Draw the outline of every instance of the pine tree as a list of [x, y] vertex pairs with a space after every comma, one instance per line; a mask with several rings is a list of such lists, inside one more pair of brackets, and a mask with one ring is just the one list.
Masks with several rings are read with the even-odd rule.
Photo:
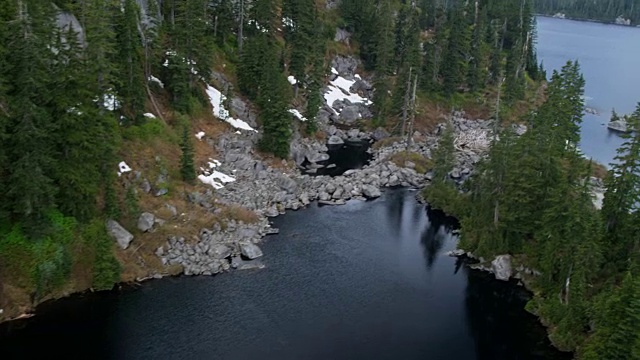
[[49, 6], [38, 2], [20, 3], [14, 14], [15, 35], [7, 45], [7, 49], [11, 55], [8, 59], [6, 70], [7, 79], [11, 79], [8, 85], [7, 98], [7, 132], [9, 136], [6, 145], [9, 166], [5, 189], [14, 220], [21, 223], [26, 233], [32, 237], [42, 236], [47, 229], [49, 221], [46, 214], [56, 206], [54, 200], [56, 189], [50, 175], [55, 163], [55, 157], [51, 134], [53, 121], [46, 107], [51, 100], [48, 85], [53, 53], [48, 49], [54, 38], [53, 15]]
[[443, 79], [443, 91], [449, 97], [463, 85], [467, 72], [467, 60], [469, 52], [471, 40], [470, 28], [465, 15], [466, 8], [462, 5], [457, 5], [450, 23], [449, 37], [441, 71], [441, 75]]
[[625, 141], [618, 150], [618, 154], [605, 181], [605, 185], [607, 189], [603, 202], [602, 214], [605, 222], [609, 244], [609, 259], [624, 264], [628, 253], [631, 249], [637, 228], [636, 220], [632, 214], [637, 210], [637, 205], [640, 200], [640, 102], [635, 111], [627, 120], [630, 128], [635, 130], [632, 134], [624, 134]]
[[182, 138], [180, 146], [181, 150], [181, 158], [180, 162], [181, 166], [180, 169], [181, 175], [184, 181], [193, 181], [196, 176], [193, 155], [194, 157], [194, 152], [193, 145], [190, 134], [190, 130], [188, 125], [183, 125]]
[[146, 94], [144, 89], [145, 79], [142, 56], [142, 49], [141, 45], [142, 41], [138, 28], [138, 21], [140, 16], [138, 7], [134, 0], [125, 0], [123, 6], [124, 11], [118, 16], [116, 28], [116, 37], [118, 45], [119, 74], [117, 92], [121, 96], [122, 106], [121, 111], [126, 118], [133, 119], [133, 122], [138, 124], [144, 121], [143, 113]]

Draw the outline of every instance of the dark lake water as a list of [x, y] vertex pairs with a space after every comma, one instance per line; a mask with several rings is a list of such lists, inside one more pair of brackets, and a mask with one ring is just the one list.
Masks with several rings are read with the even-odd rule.
[[620, 114], [632, 113], [640, 99], [640, 29], [628, 27], [542, 17], [538, 17], [538, 42], [537, 47], [539, 60], [543, 60], [549, 76], [553, 69], [559, 70], [568, 60], [579, 60], [586, 82], [585, 91], [586, 105], [599, 111], [600, 115], [586, 114], [583, 121], [581, 148], [586, 155], [604, 164], [611, 163], [622, 140], [619, 136], [611, 132], [603, 125], [609, 121], [612, 107]]
[[134, 290], [79, 296], [44, 305], [34, 319], [0, 326], [0, 359], [24, 359], [46, 352], [47, 357], [130, 359], [442, 359], [510, 359], [565, 359], [570, 358], [550, 347], [544, 330], [534, 317], [523, 310], [528, 295], [520, 287], [495, 280], [486, 274], [467, 270], [459, 261], [443, 254], [455, 248], [457, 239], [451, 234], [452, 222], [418, 204], [411, 190], [388, 190], [379, 200], [365, 202], [353, 201], [342, 207], [316, 206], [279, 217], [274, 223], [282, 233], [267, 238], [263, 246], [266, 269], [229, 273], [214, 277], [172, 278], [149, 282]]

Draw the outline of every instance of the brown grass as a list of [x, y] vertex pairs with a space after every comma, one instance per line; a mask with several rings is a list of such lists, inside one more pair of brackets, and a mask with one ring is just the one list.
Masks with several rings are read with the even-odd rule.
[[427, 158], [422, 155], [418, 153], [406, 151], [403, 151], [390, 155], [387, 160], [392, 162], [400, 167], [404, 167], [406, 162], [409, 161], [414, 163], [416, 172], [421, 173], [425, 173], [433, 168], [433, 163], [431, 159]]
[[384, 147], [389, 146], [396, 142], [400, 141], [403, 139], [402, 138], [398, 136], [396, 137], [391, 137], [383, 139], [380, 140], [375, 142], [372, 146], [373, 150], [378, 150]]
[[591, 165], [592, 176], [605, 180], [608, 175], [608, 171], [607, 167], [600, 163], [593, 161]]

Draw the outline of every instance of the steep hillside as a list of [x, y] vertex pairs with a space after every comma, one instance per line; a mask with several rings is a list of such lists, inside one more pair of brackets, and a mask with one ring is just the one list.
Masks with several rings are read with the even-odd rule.
[[[458, 2], [446, 9], [429, 0], [411, 4], [395, 0], [330, 2], [306, 0], [74, 1], [9, 0], [0, 5], [0, 184], [5, 190], [0, 199], [0, 320], [16, 317], [45, 300], [88, 289], [111, 289], [115, 283], [176, 274], [214, 274], [228, 269], [254, 267], [261, 251], [255, 244], [271, 230], [266, 217], [308, 205], [314, 199], [337, 205], [348, 199], [379, 196], [379, 187], [401, 185], [423, 186], [428, 180], [437, 124], [463, 108], [471, 118], [515, 120], [542, 99], [542, 78], [535, 55], [531, 5], [500, 1]], [[309, 176], [325, 165], [328, 147], [348, 141], [368, 142], [385, 139], [373, 151], [374, 162], [367, 169], [337, 177]], [[487, 137], [489, 122], [473, 125], [456, 115], [460, 137], [468, 139], [466, 132]], [[459, 158], [458, 180], [466, 180], [480, 156], [474, 153]]]

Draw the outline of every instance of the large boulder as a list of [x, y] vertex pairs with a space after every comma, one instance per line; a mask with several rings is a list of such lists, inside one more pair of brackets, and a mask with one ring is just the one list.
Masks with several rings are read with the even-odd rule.
[[143, 212], [140, 216], [137, 223], [137, 226], [140, 231], [145, 232], [151, 231], [153, 227], [155, 222], [155, 215], [147, 212]]
[[242, 242], [244, 243], [240, 243], [240, 246], [241, 254], [245, 257], [251, 260], [255, 259], [259, 257], [263, 256], [263, 254], [260, 248], [256, 245], [252, 243], [248, 242]]
[[370, 198], [377, 198], [381, 196], [381, 192], [377, 187], [370, 185], [363, 185], [362, 188], [362, 193], [365, 197]]
[[491, 265], [491, 269], [494, 274], [496, 279], [500, 280], [507, 281], [511, 278], [512, 274], [512, 270], [511, 257], [510, 255], [499, 255], [492, 261]]
[[283, 190], [290, 194], [293, 194], [297, 188], [297, 183], [292, 179], [285, 175], [281, 175], [276, 178], [276, 182], [279, 187]]
[[330, 136], [327, 142], [328, 145], [340, 145], [344, 144], [344, 140], [338, 136], [334, 135], [333, 135], [331, 136]]
[[209, 248], [208, 253], [212, 258], [219, 260], [229, 257], [231, 254], [231, 249], [225, 245], [221, 244], [216, 244], [214, 245], [213, 245]]
[[326, 153], [313, 152], [309, 152], [308, 154], [307, 152], [306, 158], [310, 163], [314, 163], [321, 162], [329, 160], [330, 156]]
[[378, 128], [373, 132], [372, 136], [375, 141], [378, 141], [389, 137], [390, 136], [388, 132], [383, 128]]
[[347, 125], [351, 125], [360, 118], [360, 114], [359, 107], [356, 105], [349, 105], [344, 107], [344, 108], [341, 112], [339, 118], [339, 123], [345, 124]]
[[359, 62], [356, 58], [349, 56], [350, 57], [340, 56], [336, 56], [332, 61], [332, 66], [340, 75], [345, 76], [353, 76], [355, 73], [355, 71], [359, 64]]
[[123, 249], [127, 249], [134, 238], [134, 236], [123, 227], [116, 221], [109, 219], [106, 224], [107, 230], [110, 236], [115, 239], [119, 246]]

